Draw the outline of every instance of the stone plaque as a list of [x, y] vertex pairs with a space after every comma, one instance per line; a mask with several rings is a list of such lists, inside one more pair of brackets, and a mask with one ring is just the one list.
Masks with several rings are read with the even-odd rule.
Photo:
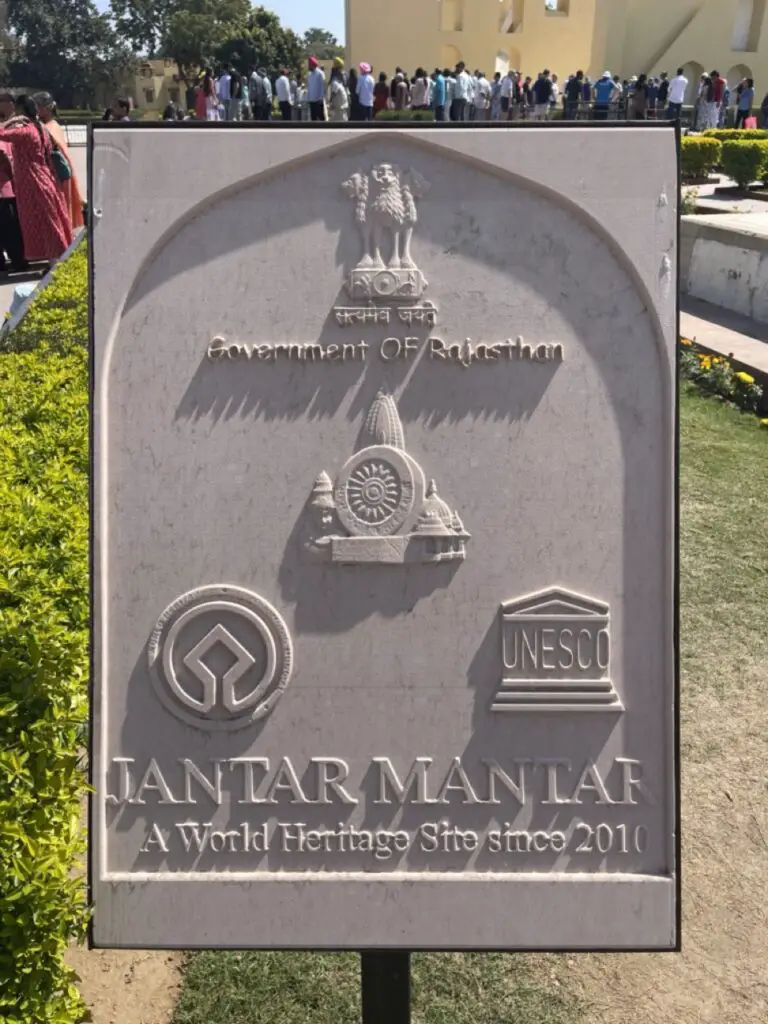
[[95, 126], [91, 134], [94, 474], [94, 681], [91, 873], [95, 946], [467, 949], [673, 949], [678, 947], [675, 428], [677, 158], [675, 133], [669, 126], [362, 130], [347, 126], [159, 129], [123, 124]]

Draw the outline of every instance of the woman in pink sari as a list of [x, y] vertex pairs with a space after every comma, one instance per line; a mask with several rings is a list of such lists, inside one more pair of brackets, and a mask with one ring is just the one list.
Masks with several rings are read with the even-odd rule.
[[67, 145], [65, 131], [56, 119], [56, 105], [50, 93], [37, 93], [34, 98], [37, 107], [40, 120], [66, 159], [72, 169], [72, 177], [66, 181], [58, 181], [58, 185], [64, 196], [70, 215], [72, 230], [76, 231], [84, 225], [82, 196]]
[[25, 258], [29, 261], [51, 261], [60, 257], [72, 241], [72, 229], [69, 212], [53, 169], [51, 139], [38, 118], [36, 105], [30, 97], [18, 96], [15, 116], [0, 124], [0, 141], [8, 143], [12, 147], [14, 180], [19, 218], [24, 244]]

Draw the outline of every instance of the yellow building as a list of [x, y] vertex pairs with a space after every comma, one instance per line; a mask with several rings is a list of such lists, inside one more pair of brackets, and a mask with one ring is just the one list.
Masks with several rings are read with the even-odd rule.
[[170, 103], [185, 104], [185, 84], [179, 79], [177, 66], [174, 61], [166, 59], [148, 59], [140, 62], [136, 74], [127, 91], [135, 106], [144, 111], [162, 111]]
[[732, 84], [744, 77], [755, 77], [757, 90], [768, 89], [768, 80], [758, 80], [763, 68], [768, 68], [768, 0], [503, 0], [346, 0], [347, 60], [356, 65], [363, 60], [390, 74], [397, 64], [412, 73], [420, 65], [430, 71], [435, 67], [454, 66], [459, 60], [490, 75], [511, 67], [533, 76], [545, 67], [564, 76], [580, 68], [596, 77], [606, 69], [625, 77], [643, 72], [655, 75], [666, 70], [672, 75], [683, 65], [692, 85], [703, 71], [719, 70]]

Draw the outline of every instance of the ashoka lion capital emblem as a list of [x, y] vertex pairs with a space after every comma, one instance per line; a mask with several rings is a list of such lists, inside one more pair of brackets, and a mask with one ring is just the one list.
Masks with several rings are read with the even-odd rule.
[[394, 164], [382, 163], [374, 166], [369, 173], [358, 171], [341, 184], [345, 193], [355, 200], [355, 219], [361, 234], [363, 246], [362, 256], [350, 274], [345, 284], [352, 299], [419, 299], [428, 283], [415, 263], [411, 251], [411, 241], [417, 218], [417, 202], [429, 189], [429, 183], [413, 169], [403, 172]]

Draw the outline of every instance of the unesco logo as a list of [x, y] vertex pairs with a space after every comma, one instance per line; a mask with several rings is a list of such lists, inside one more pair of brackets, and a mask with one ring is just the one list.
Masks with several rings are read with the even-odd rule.
[[285, 621], [271, 604], [254, 592], [228, 585], [211, 585], [185, 593], [165, 609], [152, 632], [148, 646], [149, 667], [157, 695], [166, 708], [185, 723], [207, 730], [231, 730], [245, 727], [269, 713], [289, 683], [293, 667], [293, 647]]

